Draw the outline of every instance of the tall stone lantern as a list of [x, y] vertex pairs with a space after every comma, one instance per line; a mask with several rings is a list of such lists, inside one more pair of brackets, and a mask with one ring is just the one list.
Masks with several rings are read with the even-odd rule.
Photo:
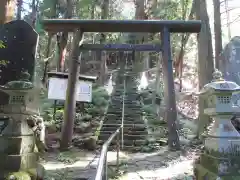
[[201, 91], [199, 95], [205, 96], [206, 101], [206, 106], [204, 110], [204, 113], [210, 116], [212, 120], [212, 124], [209, 126], [208, 131], [204, 137], [205, 138], [204, 145], [204, 151], [201, 155], [196, 165], [195, 173], [196, 172], [197, 179], [202, 180], [206, 179], [210, 180], [223, 179], [231, 179], [235, 178], [240, 179], [240, 155], [240, 135], [232, 123], [231, 120], [234, 115], [234, 111], [233, 104], [232, 95], [237, 92], [240, 92], [240, 87], [236, 83], [223, 80], [221, 72], [217, 71], [213, 75], [213, 81], [210, 83], [205, 85]]
[[30, 116], [38, 113], [38, 99], [36, 90], [33, 85], [29, 80], [30, 75], [26, 72], [22, 74], [19, 81], [12, 81], [3, 86], [0, 86], [0, 91], [1, 91], [9, 95], [9, 100], [7, 104], [0, 107], [0, 179], [5, 176], [10, 174], [14, 172], [27, 172], [37, 167], [38, 159], [38, 154], [35, 150], [35, 138], [34, 133], [31, 127], [29, 127], [27, 120]]

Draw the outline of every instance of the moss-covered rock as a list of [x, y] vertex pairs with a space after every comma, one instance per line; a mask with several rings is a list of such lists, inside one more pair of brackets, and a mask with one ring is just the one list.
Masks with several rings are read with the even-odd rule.
[[31, 180], [31, 177], [29, 173], [24, 171], [20, 171], [18, 172], [14, 172], [9, 174], [6, 178], [6, 180]]

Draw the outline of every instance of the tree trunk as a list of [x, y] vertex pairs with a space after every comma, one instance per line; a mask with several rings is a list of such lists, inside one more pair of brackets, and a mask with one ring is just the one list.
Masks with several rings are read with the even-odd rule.
[[17, 19], [20, 20], [21, 18], [22, 10], [23, 0], [17, 0]]
[[[199, 85], [199, 89], [201, 89], [205, 84], [209, 83], [212, 79], [212, 74], [214, 69], [213, 58], [213, 52], [212, 43], [211, 32], [209, 23], [209, 19], [206, 6], [206, 0], [202, 0], [202, 1], [195, 0], [195, 2], [196, 18], [202, 21], [202, 27], [200, 33], [199, 33], [197, 38], [198, 44], [198, 71]], [[200, 137], [206, 127], [210, 121], [210, 120], [209, 116], [205, 115], [204, 112], [204, 107], [205, 101], [202, 96], [199, 99], [199, 114], [198, 123], [199, 121], [198, 128], [198, 137]]]
[[64, 116], [62, 130], [61, 138], [60, 147], [61, 150], [65, 150], [69, 148], [71, 146], [73, 133], [74, 124], [75, 120], [76, 100], [77, 81], [78, 81], [80, 67], [80, 63], [81, 57], [79, 57], [80, 53], [80, 49], [79, 44], [83, 37], [83, 32], [77, 31], [76, 31], [73, 39], [72, 46], [72, 50], [70, 59], [70, 63], [68, 81], [66, 96], [66, 98], [64, 108]]
[[[176, 75], [179, 77], [180, 87], [180, 92], [182, 89], [182, 80], [183, 66], [183, 62], [185, 53], [185, 49], [190, 36], [190, 33], [185, 33], [187, 34], [182, 34], [181, 43], [180, 49], [176, 57], [176, 60], [174, 62], [174, 66], [176, 71]], [[187, 11], [186, 5], [184, 0], [182, 2], [182, 20], [187, 20], [185, 19], [192, 20], [193, 18], [195, 5], [194, 4], [194, 0], [192, 3], [192, 7], [189, 15], [188, 18], [186, 17]]]
[[215, 66], [218, 70], [219, 68], [219, 55], [221, 54], [222, 50], [222, 34], [221, 21], [220, 4], [220, 0], [213, 0], [214, 6], [214, 25], [215, 41]]
[[36, 18], [37, 14], [37, 11], [36, 0], [32, 0], [32, 6], [31, 4], [32, 8], [31, 16], [33, 17], [31, 17], [32, 21], [32, 26], [35, 27], [36, 21], [37, 16]]
[[[100, 60], [101, 60], [100, 65], [100, 74], [99, 83], [100, 85], [104, 85], [106, 72], [107, 70], [106, 61], [107, 55], [106, 57], [106, 52], [101, 51]], [[101, 19], [108, 19], [109, 13], [109, 0], [104, 0], [101, 5]], [[105, 43], [106, 41], [106, 35], [105, 33], [101, 33], [100, 44]]]
[[[147, 52], [135, 52], [135, 56], [136, 62], [140, 68], [144, 71], [147, 71], [149, 68], [149, 53]], [[135, 13], [135, 19], [141, 20], [146, 19], [148, 18], [145, 12], [145, 1], [143, 0], [136, 0], [135, 3], [136, 10]], [[140, 44], [141, 44], [148, 41], [148, 33], [135, 33], [137, 34], [135, 38], [135, 42], [133, 43]], [[148, 81], [148, 73], [143, 72], [142, 75], [144, 74], [147, 79], [147, 83]], [[143, 67], [140, 67], [140, 64], [142, 64]]]
[[160, 66], [161, 68], [162, 56], [162, 54], [160, 54], [161, 58], [159, 58], [157, 59], [156, 68], [156, 73], [155, 84], [155, 88], [152, 94], [152, 104], [154, 108], [154, 113], [155, 111], [158, 116], [159, 119], [160, 117], [159, 110], [160, 112], [160, 110], [157, 104], [156, 103], [157, 94], [159, 91], [161, 78], [160, 77], [161, 73], [160, 73], [161, 71]]
[[[59, 34], [59, 39], [57, 44], [58, 46], [59, 54], [57, 64], [57, 71], [64, 71], [64, 67], [65, 55], [66, 48], [68, 40], [68, 32], [63, 32], [63, 34], [62, 32], [60, 36]], [[66, 19], [70, 19], [72, 18], [73, 10], [73, 5], [72, 0], [67, 0], [65, 16], [63, 17]]]
[[14, 13], [16, 5], [16, 0], [0, 0], [0, 25], [4, 24], [13, 20], [14, 18], [15, 13], [14, 15]]
[[[44, 66], [44, 70], [42, 82], [45, 86], [47, 82], [47, 75], [49, 63], [49, 59], [48, 59], [50, 55], [51, 45], [53, 36], [54, 35], [49, 33], [48, 36], [48, 40], [47, 44], [45, 57], [47, 60], [45, 62]], [[50, 9], [51, 10], [50, 13], [50, 17], [48, 18], [52, 18], [56, 17], [56, 13], [57, 3], [59, 1], [55, 0], [52, 0], [52, 5]]]
[[51, 46], [52, 42], [52, 38], [53, 36], [54, 35], [50, 34], [49, 33], [48, 38], [47, 44], [45, 57], [46, 59], [44, 66], [44, 70], [42, 82], [44, 86], [45, 85], [46, 87], [47, 83], [47, 75], [49, 63], [49, 59], [48, 59], [50, 55]]

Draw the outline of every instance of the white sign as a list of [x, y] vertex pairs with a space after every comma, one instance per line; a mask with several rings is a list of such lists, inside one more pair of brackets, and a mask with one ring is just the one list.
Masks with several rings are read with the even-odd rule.
[[[48, 99], [61, 100], [65, 100], [66, 96], [67, 85], [68, 79], [52, 78], [49, 79], [48, 95]], [[83, 81], [79, 81], [77, 82], [76, 97], [77, 95], [76, 100], [82, 102], [91, 102], [92, 100], [92, 83], [90, 82]]]

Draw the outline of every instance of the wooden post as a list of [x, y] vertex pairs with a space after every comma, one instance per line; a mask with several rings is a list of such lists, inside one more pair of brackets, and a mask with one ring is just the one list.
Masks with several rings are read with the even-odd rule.
[[179, 138], [177, 131], [176, 123], [177, 117], [176, 103], [175, 96], [174, 80], [173, 73], [173, 62], [171, 56], [170, 35], [169, 29], [166, 27], [164, 27], [162, 33], [161, 31], [162, 51], [162, 56], [163, 62], [162, 60], [163, 67], [164, 89], [164, 95], [166, 99], [166, 108], [167, 114], [166, 112], [166, 117], [168, 128], [168, 143], [169, 149], [173, 150], [177, 150], [180, 149]]
[[72, 49], [70, 65], [69, 72], [67, 89], [65, 102], [64, 111], [64, 120], [63, 124], [61, 137], [60, 148], [62, 150], [67, 150], [71, 145], [75, 118], [76, 100], [76, 91], [77, 87], [76, 87], [78, 79], [80, 68], [80, 57], [79, 59], [80, 51], [79, 44], [83, 37], [83, 32], [80, 30], [75, 30], [74, 40], [72, 44]]

